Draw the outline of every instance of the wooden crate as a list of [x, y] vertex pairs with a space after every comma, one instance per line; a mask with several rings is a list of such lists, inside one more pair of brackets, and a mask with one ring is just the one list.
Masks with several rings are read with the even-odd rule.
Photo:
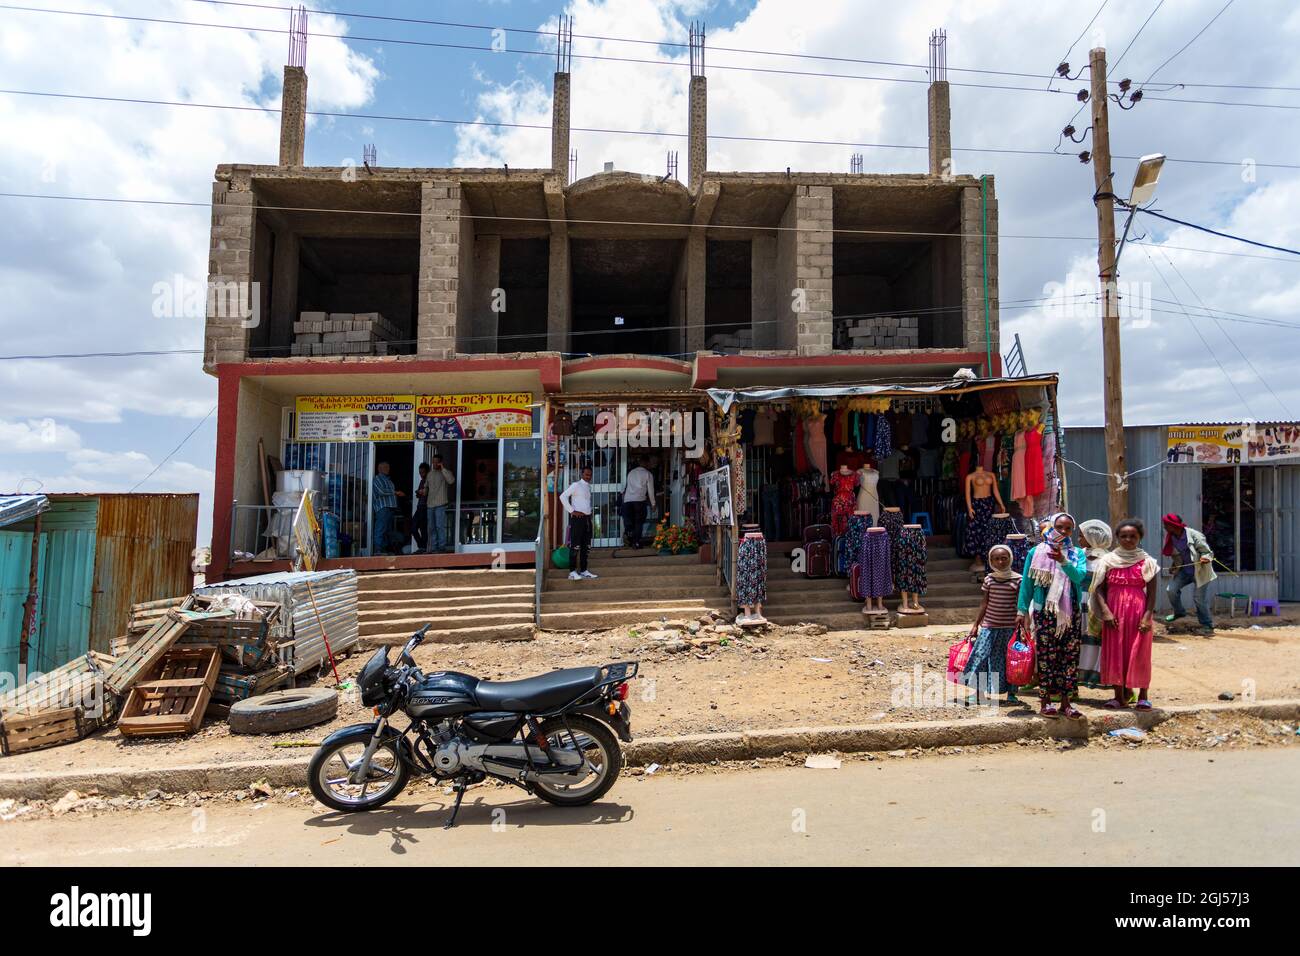
[[144, 678], [133, 685], [123, 707], [117, 726], [124, 736], [145, 736], [193, 733], [200, 726], [218, 676], [221, 657], [216, 647], [172, 647]]
[[192, 623], [180, 614], [192, 603], [192, 599], [186, 599], [181, 608], [168, 610], [123, 656], [119, 657], [106, 677], [106, 682], [110, 690], [119, 695], [123, 695], [146, 673], [161, 660]]
[[244, 674], [224, 666], [218, 676], [212, 697], [212, 704], [228, 708], [234, 702], [281, 688], [292, 682], [294, 675], [291, 666], [281, 665], [250, 674]]
[[47, 710], [31, 715], [17, 714], [0, 720], [0, 751], [5, 755], [40, 749], [77, 740], [84, 736], [78, 708], [67, 707]]
[[[262, 615], [261, 620], [243, 620], [228, 616], [204, 617], [191, 620], [190, 627], [178, 642], [179, 645], [214, 645], [220, 647], [225, 662], [248, 671], [255, 670], [270, 662], [274, 656], [276, 645], [272, 636], [282, 606], [273, 602], [255, 602]], [[203, 598], [198, 598], [194, 609], [201, 611], [205, 607]], [[193, 618], [193, 612], [185, 612], [186, 618]]]

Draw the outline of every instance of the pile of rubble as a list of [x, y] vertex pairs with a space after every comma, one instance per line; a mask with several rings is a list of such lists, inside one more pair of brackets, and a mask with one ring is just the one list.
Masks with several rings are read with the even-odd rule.
[[817, 624], [803, 624], [792, 627], [785, 627], [769, 624], [743, 628], [715, 611], [695, 619], [664, 619], [650, 624], [634, 626], [629, 634], [642, 641], [647, 651], [661, 651], [665, 654], [672, 655], [695, 651], [697, 656], [705, 656], [718, 648], [736, 645], [761, 653], [766, 652], [769, 646], [752, 640], [759, 635], [771, 638], [783, 633], [809, 635], [826, 633], [827, 627]]

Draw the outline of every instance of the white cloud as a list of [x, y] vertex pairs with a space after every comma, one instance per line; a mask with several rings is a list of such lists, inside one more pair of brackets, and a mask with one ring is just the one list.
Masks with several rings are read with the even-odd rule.
[[80, 436], [76, 431], [49, 418], [41, 419], [29, 419], [24, 421], [0, 419], [0, 446], [7, 452], [13, 454], [38, 452], [42, 453], [71, 451], [80, 447]]

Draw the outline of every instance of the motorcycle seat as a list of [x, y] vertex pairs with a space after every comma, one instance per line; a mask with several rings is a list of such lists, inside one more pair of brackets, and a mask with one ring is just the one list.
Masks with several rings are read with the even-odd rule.
[[475, 692], [480, 707], [486, 710], [543, 712], [565, 705], [600, 683], [602, 671], [600, 667], [581, 667], [556, 670], [541, 676], [511, 681], [479, 681]]

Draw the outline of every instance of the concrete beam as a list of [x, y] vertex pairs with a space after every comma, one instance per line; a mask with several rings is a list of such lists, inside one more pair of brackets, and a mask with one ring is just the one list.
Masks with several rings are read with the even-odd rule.
[[279, 159], [280, 166], [303, 167], [305, 150], [305, 131], [307, 100], [307, 75], [304, 67], [285, 65], [282, 92], [282, 108]]
[[710, 223], [720, 195], [720, 184], [714, 180], [702, 184], [695, 198], [693, 212], [693, 223], [697, 226], [704, 226]]
[[554, 179], [548, 178], [543, 184], [543, 192], [552, 236], [566, 236], [568, 229], [563, 178]]
[[572, 317], [571, 266], [569, 239], [566, 234], [552, 235], [549, 245], [547, 341], [548, 350], [558, 352], [568, 352]]

